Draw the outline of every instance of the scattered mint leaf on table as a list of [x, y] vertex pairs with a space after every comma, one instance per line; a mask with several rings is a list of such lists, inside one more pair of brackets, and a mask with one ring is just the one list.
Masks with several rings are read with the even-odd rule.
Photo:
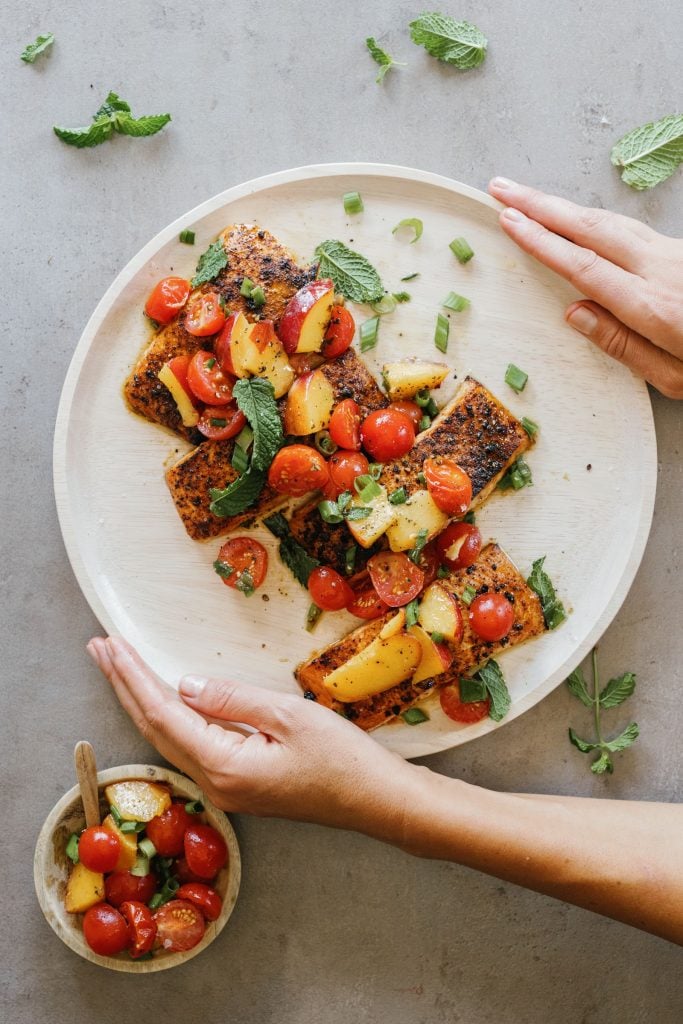
[[27, 63], [34, 63], [37, 58], [48, 50], [53, 45], [55, 38], [53, 33], [47, 33], [38, 36], [34, 42], [27, 45], [20, 56], [21, 60]]
[[476, 26], [464, 21], [457, 21], [453, 18], [436, 12], [426, 12], [410, 23], [411, 38], [415, 43], [424, 47], [430, 55], [461, 70], [468, 70], [482, 64], [486, 56], [488, 41], [481, 31]]
[[133, 118], [129, 104], [111, 91], [94, 116], [93, 124], [81, 128], [69, 129], [54, 125], [53, 130], [62, 141], [77, 148], [88, 148], [101, 144], [110, 138], [114, 132], [135, 137], [149, 136], [157, 133], [172, 119], [170, 114], [153, 115]]
[[622, 169], [621, 177], [624, 182], [634, 189], [643, 190], [651, 188], [669, 178], [683, 161], [683, 114], [674, 114], [634, 129], [617, 141], [611, 152], [611, 163]]
[[228, 257], [221, 239], [219, 238], [209, 246], [205, 252], [199, 258], [195, 274], [191, 282], [192, 289], [198, 287], [200, 284], [214, 280], [218, 273], [228, 265]]
[[377, 302], [384, 295], [385, 289], [377, 271], [364, 256], [350, 249], [339, 240], [326, 240], [318, 245], [314, 254], [319, 259], [318, 276], [332, 279], [336, 289], [352, 301], [363, 303]]
[[605, 740], [602, 733], [601, 716], [601, 709], [614, 707], [620, 705], [634, 692], [636, 679], [635, 674], [630, 671], [609, 680], [604, 689], [600, 691], [597, 661], [597, 647], [592, 650], [593, 690], [592, 695], [580, 667], [570, 674], [566, 682], [570, 692], [580, 700], [583, 705], [593, 709], [597, 740], [582, 740], [570, 726], [568, 731], [570, 741], [582, 754], [600, 750], [600, 756], [591, 763], [591, 771], [595, 774], [613, 773], [613, 763], [610, 754], [624, 750], [633, 744], [639, 735], [638, 725], [633, 721], [618, 736], [611, 740]]
[[392, 67], [399, 66], [405, 66], [404, 62], [398, 62], [379, 46], [373, 37], [366, 38], [366, 46], [373, 59], [380, 67], [376, 80], [377, 83], [381, 83], [387, 73]]

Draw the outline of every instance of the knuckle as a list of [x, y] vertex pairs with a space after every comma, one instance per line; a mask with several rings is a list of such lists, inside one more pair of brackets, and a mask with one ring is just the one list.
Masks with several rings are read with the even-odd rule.
[[591, 234], [603, 225], [609, 219], [609, 215], [606, 211], [599, 208], [584, 208], [579, 215], [579, 226], [583, 233], [587, 234]]
[[626, 355], [629, 344], [630, 336], [630, 331], [622, 324], [609, 322], [600, 332], [599, 340], [604, 351], [610, 356], [616, 360], [622, 362]]
[[579, 250], [576, 260], [573, 277], [576, 280], [580, 280], [590, 276], [598, 263], [599, 259], [598, 254], [593, 250], [584, 248]]
[[235, 684], [228, 681], [209, 681], [203, 695], [203, 702], [218, 718], [223, 713], [227, 714], [232, 708], [237, 688]]

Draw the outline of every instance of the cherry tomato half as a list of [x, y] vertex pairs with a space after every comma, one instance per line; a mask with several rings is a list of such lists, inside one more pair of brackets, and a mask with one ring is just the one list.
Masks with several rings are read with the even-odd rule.
[[380, 617], [389, 611], [389, 607], [379, 596], [372, 586], [354, 592], [353, 600], [348, 604], [347, 609], [353, 615], [365, 620], [371, 620]]
[[367, 568], [374, 588], [382, 601], [391, 608], [405, 606], [420, 593], [424, 583], [424, 573], [406, 554], [397, 552], [381, 552], [368, 559]]
[[92, 871], [99, 872], [108, 872], [114, 869], [119, 858], [121, 843], [117, 834], [101, 826], [92, 826], [85, 829], [80, 836], [78, 844], [78, 857], [85, 867]]
[[[232, 570], [229, 574], [221, 575], [224, 584], [232, 588], [251, 591], [260, 587], [266, 576], [268, 564], [268, 556], [265, 548], [259, 541], [247, 536], [240, 536], [229, 539], [220, 549], [217, 561]], [[249, 578], [244, 578], [247, 573]]]
[[440, 690], [440, 704], [445, 714], [454, 721], [462, 723], [472, 723], [482, 720], [489, 714], [490, 704], [490, 697], [483, 701], [463, 702], [460, 699], [459, 685], [456, 681], [445, 685]]
[[185, 354], [174, 357], [169, 361], [168, 365], [171, 371], [194, 405], [196, 400], [188, 384], [188, 370], [191, 359], [190, 355]]
[[328, 428], [332, 439], [339, 448], [348, 450], [359, 451], [361, 446], [360, 435], [360, 427], [361, 419], [359, 406], [353, 399], [349, 398], [338, 403], [332, 414]]
[[225, 375], [213, 353], [206, 350], [199, 350], [192, 358], [187, 369], [187, 383], [194, 396], [200, 401], [212, 406], [218, 406], [227, 405], [232, 399], [232, 391], [235, 379]]
[[268, 484], [279, 493], [295, 496], [301, 496], [307, 493], [324, 487], [329, 478], [328, 467], [322, 455], [314, 449], [304, 444], [293, 444], [280, 449], [271, 463], [268, 474]]
[[154, 920], [157, 927], [157, 944], [168, 951], [187, 951], [197, 945], [201, 940], [205, 932], [205, 922], [200, 910], [187, 900], [174, 899], [161, 906], [154, 914]]
[[334, 611], [344, 609], [353, 599], [354, 595], [351, 588], [344, 578], [334, 569], [328, 566], [318, 566], [312, 570], [308, 582], [308, 589], [312, 599], [318, 607], [324, 610]]
[[234, 324], [239, 314], [235, 313], [228, 317], [213, 343], [214, 354], [221, 368], [226, 375], [235, 376], [231, 353], [230, 341]]
[[508, 634], [514, 622], [514, 608], [504, 595], [499, 593], [486, 593], [480, 595], [473, 600], [469, 610], [469, 621], [472, 629], [481, 639], [491, 642], [500, 640]]
[[322, 354], [328, 359], [334, 359], [347, 350], [352, 343], [355, 331], [355, 323], [352, 315], [346, 307], [334, 304], [331, 309], [331, 317], [329, 325], [325, 333], [322, 348]]
[[83, 920], [83, 932], [86, 943], [96, 953], [103, 956], [114, 955], [123, 951], [130, 945], [130, 937], [128, 927], [125, 920], [118, 910], [106, 903], [100, 903], [91, 907], [85, 912]]
[[416, 434], [420, 431], [420, 423], [423, 417], [423, 411], [416, 402], [409, 400], [396, 400], [389, 403], [388, 408], [393, 409], [404, 414], [411, 420]]
[[469, 475], [451, 458], [426, 458], [423, 464], [423, 470], [428, 490], [435, 504], [449, 516], [459, 516], [464, 515], [468, 508], [472, 498], [472, 485]]
[[187, 883], [179, 887], [175, 895], [177, 899], [186, 900], [198, 907], [207, 921], [215, 921], [220, 915], [222, 907], [222, 899], [216, 890], [203, 883]]
[[239, 434], [247, 422], [245, 415], [235, 404], [230, 403], [229, 405], [216, 407], [208, 406], [204, 408], [197, 424], [198, 429], [203, 435], [212, 440], [227, 440]]
[[160, 280], [151, 293], [145, 305], [145, 311], [148, 316], [160, 324], [167, 324], [172, 321], [185, 304], [190, 293], [190, 285], [187, 280], [172, 276]]
[[128, 925], [130, 944], [129, 953], [132, 958], [136, 959], [151, 951], [157, 934], [157, 925], [150, 910], [144, 903], [136, 901], [126, 901], [120, 906], [120, 911]]
[[184, 852], [183, 838], [186, 830], [196, 823], [196, 817], [187, 812], [183, 802], [174, 801], [171, 806], [148, 822], [145, 831], [160, 856], [167, 857], [175, 857], [180, 855]]
[[307, 353], [293, 353], [288, 355], [289, 362], [297, 377], [303, 376], [320, 366], [324, 361], [322, 354], [315, 352]]
[[430, 542], [421, 550], [417, 563], [418, 567], [422, 570], [424, 576], [423, 589], [430, 585], [437, 577], [440, 561], [435, 542]]
[[412, 421], [406, 414], [395, 409], [387, 408], [370, 413], [363, 422], [361, 428], [362, 445], [372, 458], [380, 462], [386, 462], [393, 459], [399, 458], [411, 449], [415, 440], [415, 431]]
[[333, 500], [345, 491], [354, 491], [354, 482], [357, 477], [368, 473], [369, 465], [366, 456], [359, 452], [344, 450], [338, 450], [328, 459], [327, 466], [330, 480], [324, 489], [324, 497]]
[[477, 559], [482, 547], [482, 539], [480, 531], [472, 524], [459, 522], [449, 524], [436, 540], [437, 551], [441, 561], [451, 569], [456, 570], [470, 566]]
[[144, 876], [135, 876], [128, 870], [123, 871], [115, 871], [107, 876], [105, 880], [105, 891], [106, 901], [113, 906], [118, 907], [126, 901], [135, 901], [146, 903], [152, 898], [157, 886], [157, 877], [151, 872]]
[[189, 869], [196, 875], [203, 879], [212, 879], [227, 861], [227, 847], [223, 838], [217, 830], [210, 826], [202, 824], [194, 824], [186, 832], [184, 838], [184, 850]]
[[225, 325], [226, 317], [220, 304], [220, 296], [214, 291], [196, 293], [188, 302], [185, 313], [184, 326], [187, 331], [194, 336], [203, 337], [215, 334]]

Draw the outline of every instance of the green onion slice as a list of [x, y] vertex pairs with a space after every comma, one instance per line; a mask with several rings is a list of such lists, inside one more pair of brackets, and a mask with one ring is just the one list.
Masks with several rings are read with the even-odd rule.
[[446, 566], [440, 565], [437, 571], [437, 578], [442, 579], [448, 578], [450, 575], [450, 571]]
[[510, 489], [519, 490], [525, 487], [533, 485], [532, 471], [521, 455], [507, 471], [497, 484], [497, 488], [501, 490], [506, 490]]
[[535, 437], [539, 430], [539, 426], [535, 422], [531, 420], [526, 417], [522, 417], [521, 423], [523, 428], [530, 437]]
[[361, 352], [365, 352], [375, 347], [377, 343], [380, 318], [378, 315], [365, 321], [361, 324], [359, 333], [360, 337], [360, 348]]
[[260, 307], [265, 304], [266, 300], [265, 292], [261, 286], [257, 286], [252, 289], [250, 296], [251, 300], [256, 307]]
[[213, 564], [214, 571], [223, 579], [229, 578], [235, 571], [233, 567], [224, 561], [216, 560]]
[[336, 502], [329, 500], [324, 500], [318, 504], [318, 510], [321, 517], [326, 523], [333, 524], [337, 524], [342, 522], [344, 518]]
[[426, 389], [424, 389], [417, 392], [414, 396], [414, 401], [422, 408], [426, 408], [430, 402], [431, 398], [430, 392]]
[[163, 903], [163, 897], [161, 892], [156, 892], [149, 901], [147, 905], [150, 910], [154, 910], [160, 907]]
[[486, 700], [488, 695], [486, 686], [481, 680], [474, 678], [461, 678], [459, 682], [459, 693], [461, 702], [465, 703]]
[[470, 306], [470, 300], [452, 291], [451, 290], [441, 304], [442, 306], [455, 312], [462, 312]]
[[191, 230], [185, 229], [180, 232], [179, 237], [179, 241], [184, 244], [193, 245], [195, 244], [195, 232]]
[[523, 391], [528, 380], [528, 374], [510, 362], [507, 368], [504, 379], [507, 384], [515, 391], [519, 393]]
[[329, 430], [324, 429], [317, 432], [314, 439], [315, 446], [319, 452], [324, 455], [331, 455], [339, 448], [332, 439]]
[[407, 500], [407, 493], [404, 487], [400, 487], [389, 496], [389, 502], [394, 505], [404, 504]]
[[406, 291], [400, 291], [392, 293], [394, 298], [397, 303], [405, 303], [411, 301], [411, 295]]
[[469, 607], [476, 596], [476, 589], [470, 585], [466, 585], [461, 596], [461, 599], [464, 604]]
[[156, 855], [156, 848], [153, 843], [149, 838], [145, 837], [138, 842], [138, 849], [139, 853], [150, 859]]
[[426, 484], [426, 478], [424, 472], [421, 471], [416, 474], [416, 480], [419, 484], [424, 485]]
[[383, 463], [369, 463], [368, 471], [373, 480], [379, 480], [383, 469]]
[[444, 634], [438, 631], [433, 631], [431, 634], [431, 638], [434, 643], [437, 644], [443, 643], [445, 640]]
[[429, 716], [421, 709], [417, 707], [410, 708], [403, 712], [401, 716], [408, 725], [417, 725], [429, 720]]
[[[413, 244], [419, 240], [423, 232], [423, 223], [421, 219], [417, 218], [403, 218], [392, 230], [392, 234], [394, 234], [402, 228], [410, 228], [414, 230], [415, 235], [410, 244]], [[404, 278], [403, 280], [410, 279], [408, 278]]]
[[427, 414], [420, 419], [418, 426], [418, 430], [421, 432], [427, 429], [431, 424], [431, 419]]
[[449, 247], [460, 263], [465, 264], [471, 260], [475, 254], [467, 241], [464, 237], [459, 237], [449, 243]]
[[110, 805], [110, 813], [116, 824], [119, 827], [123, 819], [118, 809], [115, 805]]
[[361, 195], [358, 191], [351, 191], [344, 194], [342, 198], [345, 212], [349, 215], [357, 214], [364, 211], [364, 206]]
[[385, 293], [379, 301], [371, 304], [373, 310], [380, 315], [385, 315], [394, 312], [397, 304], [396, 298], [390, 293]]
[[345, 573], [350, 576], [354, 574], [357, 551], [357, 544], [352, 544], [345, 552]]
[[79, 837], [76, 833], [72, 833], [70, 836], [65, 849], [66, 855], [74, 864], [79, 862], [78, 845]]
[[401, 281], [406, 282], [413, 280], [420, 276], [419, 272], [415, 272], [401, 278]]
[[185, 809], [188, 814], [196, 814], [200, 813], [204, 810], [204, 806], [202, 802], [197, 800], [189, 801], [185, 804]]
[[425, 528], [419, 530], [416, 536], [415, 544], [408, 554], [408, 556], [415, 564], [419, 564], [422, 551], [427, 542], [428, 530]]
[[212, 369], [216, 365], [216, 361], [215, 357], [210, 357], [212, 358], [207, 359], [204, 364], [207, 369]]
[[232, 466], [239, 475], [242, 475], [247, 470], [249, 463], [249, 459], [246, 451], [242, 447], [235, 443], [231, 460]]
[[475, 512], [473, 509], [469, 509], [463, 518], [463, 521], [469, 524], [475, 524]]
[[447, 353], [450, 322], [447, 317], [440, 313], [438, 313], [434, 338], [434, 342], [437, 349], [443, 353]]
[[245, 277], [241, 285], [240, 290], [240, 294], [244, 297], [250, 298], [253, 290], [255, 286], [253, 281], [247, 277]]
[[220, 417], [211, 417], [209, 421], [211, 426], [219, 428], [224, 428], [227, 424], [227, 419]]
[[146, 822], [134, 821], [122, 821], [119, 827], [120, 831], [124, 834], [143, 832], [146, 826]]
[[130, 870], [131, 874], [137, 877], [144, 877], [150, 873], [150, 867], [149, 858], [142, 853], [138, 853], [135, 864], [133, 866]]
[[419, 603], [416, 598], [405, 606], [405, 617], [406, 627], [410, 627], [417, 624], [418, 618]]
[[307, 631], [311, 632], [314, 628], [321, 616], [323, 610], [313, 602], [309, 606], [306, 617], [306, 622], [305, 627]]
[[355, 478], [354, 483], [354, 488], [363, 504], [368, 504], [382, 493], [382, 489], [370, 474], [364, 474]]

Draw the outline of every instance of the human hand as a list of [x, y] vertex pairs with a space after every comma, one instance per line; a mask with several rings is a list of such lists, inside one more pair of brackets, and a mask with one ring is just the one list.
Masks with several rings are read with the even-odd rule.
[[501, 226], [520, 247], [566, 279], [592, 301], [572, 302], [565, 314], [569, 324], [670, 398], [683, 398], [683, 240], [663, 236], [637, 220], [603, 210], [586, 208], [503, 178], [494, 178], [488, 187], [491, 194], [508, 207], [500, 215]]
[[[124, 640], [113, 638], [91, 640], [87, 648], [143, 736], [168, 760], [192, 777], [211, 801], [223, 810], [291, 818], [360, 831], [386, 841], [404, 844], [406, 802], [416, 800], [415, 785], [421, 770], [381, 747], [364, 732], [327, 708], [294, 695], [271, 692], [259, 687], [187, 676], [180, 681], [180, 694], [159, 679]], [[258, 731], [252, 733], [230, 728], [230, 723], [242, 723]]]

